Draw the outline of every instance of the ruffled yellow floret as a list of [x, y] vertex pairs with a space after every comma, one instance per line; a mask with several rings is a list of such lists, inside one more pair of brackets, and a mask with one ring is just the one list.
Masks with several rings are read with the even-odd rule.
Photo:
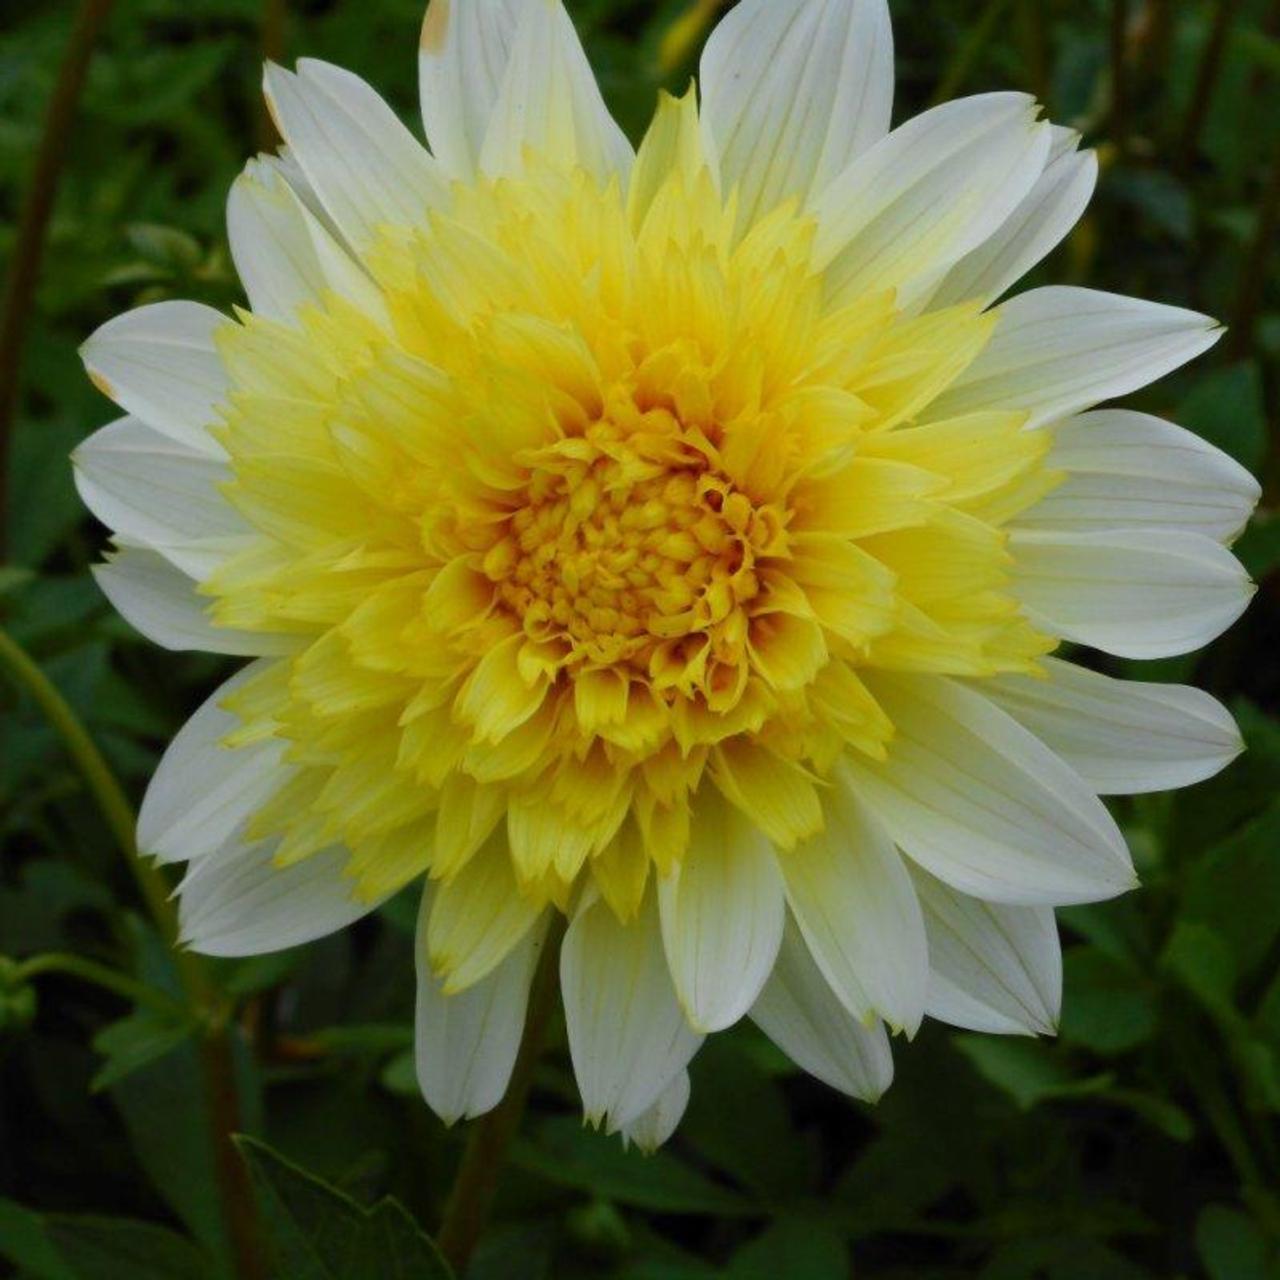
[[253, 820], [251, 835], [278, 837], [281, 863], [344, 842], [361, 892], [376, 898], [426, 870], [446, 882], [433, 916], [433, 958], [458, 987], [483, 975], [485, 948], [458, 923], [482, 901], [533, 913], [549, 900], [565, 905], [587, 875], [624, 919], [638, 909], [651, 865], [665, 872], [682, 858], [699, 790], [714, 786], [784, 850], [820, 828], [823, 778], [847, 751], [883, 759], [894, 729], [859, 677], [868, 668], [970, 675], [1032, 670], [1054, 643], [1031, 628], [1012, 599], [1003, 525], [1051, 488], [1045, 434], [1025, 433], [1016, 413], [931, 421], [928, 406], [984, 348], [994, 321], [971, 305], [913, 317], [882, 294], [830, 306], [813, 252], [814, 224], [791, 205], [744, 229], [699, 149], [696, 107], [666, 100], [638, 157], [628, 194], [527, 156], [524, 175], [455, 189], [451, 209], [425, 214], [420, 228], [388, 228], [369, 265], [385, 298], [386, 314], [368, 317], [335, 298], [288, 327], [245, 314], [221, 338], [234, 388], [221, 434], [234, 472], [227, 496], [261, 535], [203, 585], [218, 623], [297, 636], [297, 655], [268, 667], [230, 699], [246, 739], [273, 733], [289, 741], [289, 779]]

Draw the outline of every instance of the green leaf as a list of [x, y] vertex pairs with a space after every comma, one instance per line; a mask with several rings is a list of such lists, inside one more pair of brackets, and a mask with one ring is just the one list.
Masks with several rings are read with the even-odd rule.
[[46, 1224], [41, 1215], [11, 1200], [0, 1196], [0, 1256], [21, 1269], [28, 1276], [42, 1280], [76, 1280], [75, 1276], [48, 1238]]
[[248, 1166], [267, 1235], [281, 1280], [363, 1280], [367, 1277], [384, 1280], [448, 1280], [453, 1275], [435, 1247], [398, 1202], [387, 1197], [367, 1210], [344, 1193], [296, 1166], [261, 1142], [241, 1135], [235, 1141]]
[[1177, 416], [1180, 423], [1225, 451], [1250, 470], [1256, 471], [1265, 456], [1267, 438], [1266, 413], [1260, 369], [1255, 361], [1245, 361], [1200, 377], [1195, 389], [1180, 405]]
[[776, 1222], [736, 1253], [725, 1274], [725, 1280], [777, 1280], [780, 1276], [790, 1280], [842, 1280], [849, 1275], [849, 1259], [844, 1241], [832, 1228], [820, 1222], [796, 1218], [785, 1218]]
[[624, 1150], [620, 1139], [589, 1130], [573, 1117], [553, 1117], [531, 1126], [531, 1136], [516, 1142], [512, 1159], [521, 1167], [555, 1183], [656, 1212], [736, 1215], [754, 1212], [751, 1203], [686, 1166], [665, 1150], [647, 1157], [634, 1149]]
[[1076, 947], [1064, 952], [1064, 993], [1060, 1032], [1065, 1041], [1077, 1043], [1103, 1054], [1115, 1054], [1134, 1048], [1149, 1039], [1156, 1029], [1157, 1011], [1153, 988], [1137, 974], [1092, 948]]
[[1231, 949], [1223, 938], [1208, 925], [1182, 920], [1177, 926], [1165, 949], [1162, 960], [1163, 964], [1206, 1009], [1217, 1016], [1232, 1020], [1238, 1017], [1233, 1004], [1236, 969]]
[[1201, 1212], [1197, 1221], [1195, 1234], [1198, 1253], [1211, 1280], [1276, 1280], [1275, 1260], [1259, 1227], [1245, 1213], [1219, 1205], [1210, 1205]]
[[51, 1215], [45, 1219], [48, 1237], [69, 1264], [77, 1280], [208, 1280], [215, 1272], [212, 1262], [187, 1240], [170, 1230], [151, 1223], [128, 1219], [91, 1216]]
[[980, 1035], [953, 1036], [953, 1042], [984, 1078], [1008, 1094], [1022, 1109], [1030, 1109], [1042, 1101], [1050, 1099], [1095, 1094], [1108, 1087], [1112, 1079], [1109, 1074], [1081, 1079], [1074, 1076], [1069, 1067], [1050, 1047], [1037, 1041]]
[[147, 1009], [140, 1009], [100, 1030], [93, 1039], [93, 1048], [107, 1059], [92, 1080], [90, 1090], [97, 1092], [110, 1087], [148, 1064], [164, 1057], [194, 1034], [194, 1022], [168, 1018]]

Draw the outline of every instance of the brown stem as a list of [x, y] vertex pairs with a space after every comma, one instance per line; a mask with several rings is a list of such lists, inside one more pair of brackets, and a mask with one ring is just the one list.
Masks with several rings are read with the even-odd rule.
[[100, 30], [111, 9], [114, 0], [82, 0], [47, 110], [26, 197], [21, 206], [0, 313], [0, 560], [4, 559], [4, 543], [7, 526], [8, 467], [12, 429], [18, 406], [21, 363], [28, 320], [39, 275], [48, 226], [71, 131], [87, 69]]
[[1251, 246], [1243, 264], [1232, 321], [1229, 351], [1237, 359], [1246, 355], [1252, 350], [1256, 321], [1262, 306], [1268, 266], [1280, 229], [1280, 146], [1276, 147], [1267, 186], [1259, 205], [1257, 225]]
[[1201, 134], [1211, 106], [1221, 72], [1227, 40], [1240, 0], [1218, 0], [1210, 33], [1198, 70], [1194, 89], [1179, 148], [1178, 163], [1182, 172], [1188, 172], [1194, 164]]
[[557, 994], [557, 962], [564, 921], [558, 916], [543, 945], [543, 951], [532, 987], [524, 1033], [506, 1095], [498, 1107], [475, 1122], [447, 1201], [437, 1242], [441, 1252], [459, 1276], [463, 1275], [489, 1216], [509, 1147], [517, 1132], [528, 1101], [537, 1061]]
[[1127, 114], [1128, 110], [1128, 0], [1111, 0], [1110, 42], [1111, 106], [1109, 126], [1111, 137], [1118, 151], [1123, 155], [1127, 148], [1128, 130]]
[[[261, 32], [261, 47], [264, 60], [277, 63], [283, 60], [285, 52], [285, 36], [287, 9], [287, 0], [263, 0], [263, 8]], [[264, 98], [260, 98], [257, 124], [258, 146], [263, 151], [274, 150], [280, 143], [280, 137]]]

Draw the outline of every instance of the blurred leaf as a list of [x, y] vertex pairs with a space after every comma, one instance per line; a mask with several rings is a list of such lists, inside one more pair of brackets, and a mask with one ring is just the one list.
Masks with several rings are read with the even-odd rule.
[[48, 1236], [68, 1263], [77, 1280], [208, 1280], [215, 1274], [212, 1262], [184, 1238], [169, 1230], [150, 1223], [126, 1219], [90, 1216], [51, 1215], [46, 1221]]
[[1153, 225], [1182, 243], [1189, 240], [1194, 228], [1194, 207], [1188, 190], [1169, 172], [1159, 169], [1116, 169], [1107, 174], [1105, 190], [1108, 194], [1144, 215]]
[[1177, 421], [1206, 440], [1222, 449], [1250, 470], [1257, 471], [1265, 454], [1267, 437], [1266, 414], [1260, 369], [1255, 361], [1246, 361], [1200, 376], [1194, 390], [1181, 404], [1176, 415]]
[[357, 1277], [395, 1277], [399, 1280], [447, 1280], [452, 1274], [434, 1246], [399, 1203], [388, 1198], [366, 1210], [342, 1192], [292, 1164], [264, 1144], [243, 1136], [235, 1139], [250, 1172], [263, 1222], [282, 1280], [353, 1280]]
[[964, 1034], [953, 1037], [954, 1043], [984, 1078], [1011, 1096], [1022, 1109], [1029, 1109], [1046, 1099], [1094, 1094], [1106, 1088], [1112, 1078], [1109, 1074], [1077, 1080], [1063, 1060], [1046, 1045], [1036, 1041], [1016, 1038]]
[[21, 1269], [22, 1273], [38, 1280], [77, 1280], [75, 1276], [48, 1238], [45, 1220], [38, 1214], [4, 1197], [0, 1197], [0, 1256]]
[[619, 1140], [587, 1129], [581, 1122], [570, 1117], [552, 1117], [530, 1126], [530, 1135], [516, 1142], [512, 1160], [519, 1166], [554, 1182], [655, 1212], [735, 1215], [753, 1212], [749, 1202], [684, 1165], [666, 1149], [648, 1157], [633, 1149], [624, 1151]]
[[1220, 935], [1206, 925], [1180, 921], [1165, 949], [1163, 963], [1201, 1003], [1208, 1010], [1216, 1015], [1229, 1017], [1234, 1014], [1233, 995], [1236, 978], [1236, 970], [1230, 947]]
[[1146, 1041], [1155, 1031], [1157, 1019], [1156, 1004], [1150, 985], [1131, 970], [1091, 948], [1077, 947], [1064, 952], [1064, 994], [1060, 1030], [1063, 1040], [1080, 1044], [1102, 1054], [1114, 1054], [1130, 1050]]
[[94, 1049], [108, 1059], [91, 1080], [91, 1089], [96, 1092], [109, 1088], [137, 1070], [164, 1057], [193, 1035], [196, 1028], [192, 1022], [166, 1018], [150, 1009], [140, 1009], [98, 1031], [93, 1040]]
[[1275, 1257], [1259, 1227], [1246, 1215], [1236, 1210], [1212, 1204], [1201, 1212], [1196, 1223], [1196, 1244], [1202, 1262], [1212, 1280], [1275, 1280], [1279, 1273]]
[[738, 1251], [724, 1274], [726, 1280], [807, 1280], [842, 1280], [849, 1275], [848, 1252], [840, 1236], [821, 1223], [803, 1219], [783, 1218], [768, 1227], [762, 1234]]

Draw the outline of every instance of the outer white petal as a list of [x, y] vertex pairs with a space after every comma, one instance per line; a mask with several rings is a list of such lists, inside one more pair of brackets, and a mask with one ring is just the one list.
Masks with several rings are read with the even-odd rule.
[[375, 909], [378, 904], [353, 897], [354, 883], [343, 873], [350, 855], [344, 847], [332, 846], [286, 868], [277, 868], [272, 861], [276, 841], [244, 845], [234, 841], [193, 863], [179, 889], [181, 942], [206, 955], [233, 957], [273, 952], [297, 946], [342, 929]]
[[634, 1121], [620, 1130], [625, 1144], [634, 1143], [644, 1154], [652, 1154], [672, 1136], [687, 1107], [692, 1089], [688, 1071], [681, 1071], [652, 1106]]
[[825, 828], [820, 834], [779, 855], [792, 913], [821, 972], [848, 1010], [861, 1021], [876, 1016], [912, 1035], [918, 1029], [924, 1012], [928, 969], [926, 940], [920, 908], [906, 867], [882, 825], [869, 813], [846, 778], [839, 774], [824, 795]]
[[270, 63], [265, 70], [264, 92], [278, 127], [316, 195], [346, 239], [359, 253], [369, 248], [384, 225], [421, 226], [429, 210], [446, 200], [445, 184], [430, 154], [417, 142], [375, 90], [354, 74], [324, 62], [305, 59], [299, 61], [296, 75]]
[[1055, 440], [1045, 465], [1066, 472], [1066, 481], [1017, 520], [1020, 527], [1085, 533], [1129, 527], [1192, 531], [1227, 543], [1244, 528], [1262, 493], [1256, 479], [1234, 459], [1187, 430], [1151, 416], [1126, 410], [1104, 410], [1077, 416], [1051, 427]]
[[424, 128], [433, 153], [449, 176], [468, 181], [474, 177], [491, 116], [503, 82], [522, 7], [521, 0], [430, 0], [425, 15], [419, 50], [419, 85]]
[[874, 1102], [888, 1089], [893, 1077], [892, 1055], [884, 1026], [878, 1022], [867, 1024], [854, 1017], [835, 995], [813, 959], [794, 921], [789, 919], [775, 969], [752, 1010], [751, 1017], [772, 1040], [801, 1068], [834, 1088], [856, 1098]]
[[996, 300], [1052, 251], [1067, 236], [1086, 209], [1097, 183], [1098, 163], [1094, 151], [1078, 152], [1079, 134], [1055, 126], [1049, 161], [1035, 185], [1004, 223], [995, 232], [951, 268], [930, 298], [930, 307], [938, 308], [977, 298], [986, 304]]
[[321, 304], [329, 293], [340, 295], [371, 316], [382, 318], [385, 312], [381, 297], [371, 280], [331, 236], [276, 167], [253, 160], [232, 185], [227, 204], [227, 228], [232, 256], [254, 313], [289, 323], [296, 322], [298, 308], [306, 304]]
[[806, 201], [822, 190], [851, 160], [886, 135], [892, 106], [894, 77], [892, 32], [886, 0], [743, 0], [716, 26], [703, 51], [699, 75], [705, 124], [719, 156], [725, 191], [738, 187], [745, 226], [790, 197]]
[[220, 420], [216, 408], [225, 401], [228, 381], [213, 341], [215, 331], [231, 322], [224, 314], [202, 304], [176, 301], [151, 304], [119, 315], [98, 328], [79, 351], [94, 384], [121, 407], [161, 433], [200, 452], [219, 457], [225, 453], [209, 434], [208, 427]]
[[958, 892], [916, 867], [912, 873], [924, 912], [930, 958], [929, 1016], [959, 1027], [1002, 1034], [1053, 1034], [1061, 1005], [1062, 981], [1061, 948], [1052, 907], [994, 904]]
[[1138, 659], [1163, 657], [1195, 651], [1218, 636], [1244, 612], [1255, 588], [1236, 558], [1219, 543], [1200, 534], [1121, 529], [1103, 533], [1067, 533], [1020, 530], [1013, 533], [1009, 544], [1015, 560], [1013, 588], [1030, 616], [1052, 633], [1120, 656]]
[[229, 695], [272, 664], [266, 658], [248, 666], [220, 686], [186, 722], [168, 746], [148, 786], [138, 818], [138, 843], [140, 851], [163, 862], [191, 861], [209, 854], [231, 840], [243, 823], [289, 777], [289, 768], [282, 762], [286, 743], [273, 737], [231, 749], [221, 744], [224, 738], [240, 727], [240, 719], [220, 706]]
[[691, 1026], [704, 1033], [725, 1029], [747, 1013], [771, 970], [781, 938], [785, 912], [783, 885], [774, 852], [767, 838], [737, 810], [710, 788], [699, 797], [692, 820], [688, 852], [671, 874], [659, 881], [658, 889], [662, 935], [673, 982]]
[[869, 291], [897, 288], [900, 302], [908, 303], [935, 282], [939, 273], [995, 233], [1034, 186], [1043, 171], [1050, 146], [1051, 126], [1036, 122], [1037, 106], [1029, 95], [1000, 93], [962, 99], [928, 111], [895, 130], [845, 169], [816, 200], [812, 209], [820, 227], [814, 250], [816, 263], [826, 266], [826, 288], [832, 303], [848, 302]]
[[1025, 410], [1029, 415], [1028, 426], [1042, 425], [1144, 387], [1212, 347], [1223, 331], [1211, 318], [1187, 310], [1083, 288], [1056, 286], [1027, 291], [998, 307], [999, 322], [992, 339], [975, 361], [929, 409], [933, 421], [977, 410]]
[[859, 793], [907, 855], [954, 888], [983, 899], [1020, 904], [1067, 904], [1107, 899], [1134, 887], [1136, 881], [1124, 839], [1105, 808], [1077, 774], [1028, 731], [979, 693], [945, 678], [879, 674], [867, 683], [896, 728], [885, 762], [856, 761], [848, 765]]
[[165, 648], [177, 651], [200, 651], [240, 656], [256, 656], [293, 652], [299, 645], [296, 637], [253, 633], [214, 626], [205, 612], [205, 601], [197, 593], [194, 581], [154, 550], [129, 546], [112, 555], [105, 563], [93, 567], [94, 579], [115, 608], [138, 632]]
[[417, 992], [415, 1023], [415, 1051], [418, 1082], [427, 1104], [448, 1124], [485, 1113], [497, 1105], [506, 1092], [524, 1028], [530, 988], [546, 938], [546, 922], [527, 932], [501, 964], [480, 982], [458, 995], [445, 995], [441, 981], [431, 971], [425, 938], [435, 889], [428, 885], [423, 893], [416, 948]]
[[617, 173], [625, 182], [635, 156], [629, 142], [609, 114], [575, 29], [560, 0], [524, 0], [502, 83], [481, 151], [481, 170], [490, 175], [518, 174], [523, 170], [526, 147], [545, 154], [557, 162], [579, 165], [602, 181]]
[[1065, 760], [1099, 794], [1130, 794], [1168, 790], [1194, 784], [1218, 773], [1243, 750], [1243, 740], [1229, 711], [1208, 694], [1191, 687], [1117, 680], [1060, 660], [1045, 659], [1048, 680], [1009, 674], [981, 681], [981, 690]]
[[218, 487], [230, 479], [230, 471], [223, 462], [160, 433], [131, 416], [106, 425], [83, 442], [72, 454], [75, 480], [81, 498], [97, 518], [125, 540], [151, 546], [190, 576], [204, 576], [251, 530], [221, 494]]
[[430, 922], [424, 940], [434, 970], [448, 996], [456, 995], [487, 976], [532, 928], [542, 912], [533, 900], [521, 894], [514, 871], [504, 828], [500, 827], [452, 878], [436, 888]]
[[594, 1124], [606, 1119], [610, 1128], [625, 1128], [651, 1107], [692, 1058], [703, 1039], [689, 1027], [680, 1005], [667, 967], [654, 895], [650, 894], [637, 919], [623, 926], [603, 900], [593, 894], [585, 897], [567, 931], [561, 950], [561, 986], [571, 1055], [587, 1119]]

